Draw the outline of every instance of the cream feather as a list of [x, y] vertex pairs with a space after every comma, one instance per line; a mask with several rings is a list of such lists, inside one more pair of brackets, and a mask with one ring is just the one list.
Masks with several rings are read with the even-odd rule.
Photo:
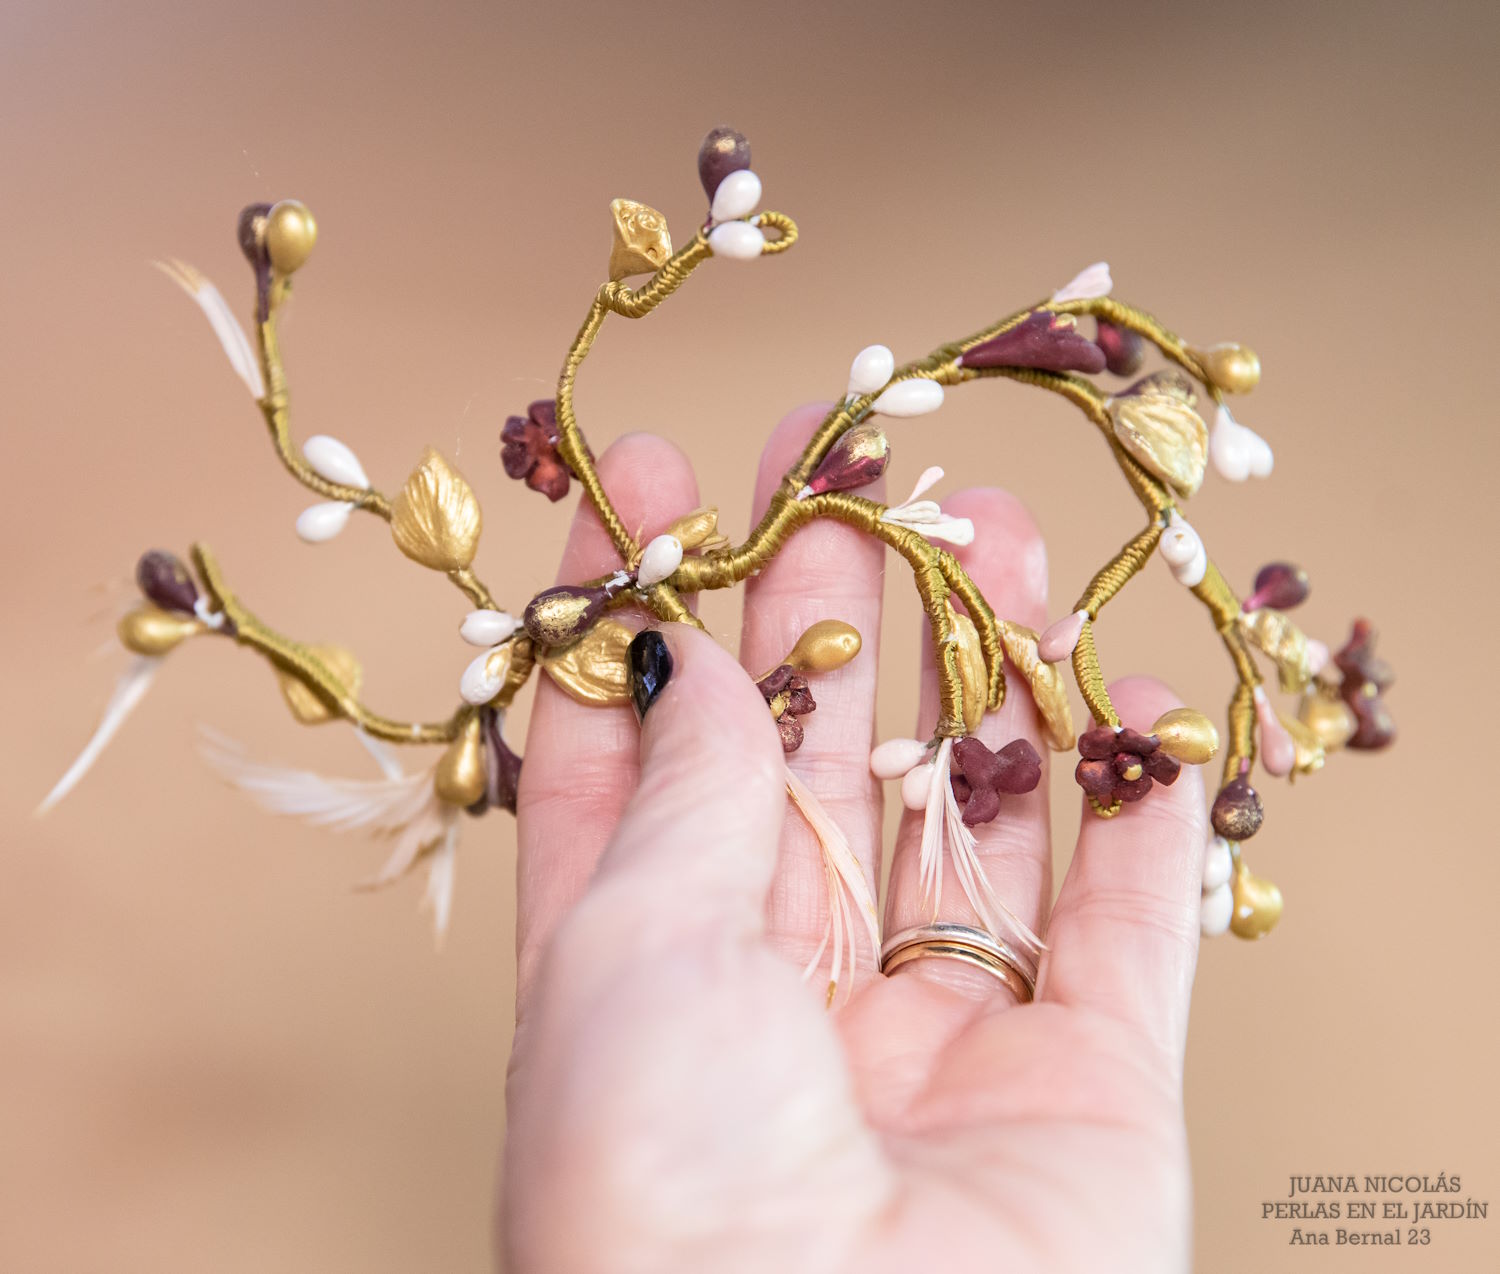
[[120, 727], [143, 698], [162, 662], [162, 657], [137, 655], [119, 679], [95, 732], [77, 758], [37, 808], [36, 816], [44, 815], [67, 795], [88, 772]]
[[153, 264], [183, 289], [196, 303], [208, 319], [232, 367], [258, 402], [266, 395], [259, 360], [242, 327], [217, 288], [193, 267], [175, 259]]

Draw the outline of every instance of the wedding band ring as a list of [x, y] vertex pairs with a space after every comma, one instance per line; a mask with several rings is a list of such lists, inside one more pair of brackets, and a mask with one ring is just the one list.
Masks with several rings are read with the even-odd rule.
[[1020, 1003], [1028, 1003], [1034, 999], [1036, 970], [1013, 949], [987, 932], [966, 925], [936, 922], [900, 931], [888, 939], [881, 949], [881, 972], [888, 975], [906, 962], [929, 956], [955, 960], [988, 972], [1011, 991]]

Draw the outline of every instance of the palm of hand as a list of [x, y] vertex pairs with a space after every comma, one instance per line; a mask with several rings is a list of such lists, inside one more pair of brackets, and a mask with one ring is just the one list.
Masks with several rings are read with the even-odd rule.
[[[882, 978], [865, 948], [854, 989], [832, 1014], [798, 972], [820, 935], [827, 902], [814, 841], [785, 803], [783, 757], [765, 707], [733, 659], [702, 635], [672, 631], [675, 672], [640, 734], [625, 712], [580, 708], [544, 685], [534, 715], [521, 796], [518, 1026], [511, 1075], [501, 1243], [514, 1270], [1171, 1269], [1188, 1265], [1189, 1184], [1179, 1089], [1204, 834], [1201, 789], [1195, 773], [1108, 823], [1089, 819], [1054, 909], [1045, 788], [1008, 806], [979, 840], [984, 866], [1001, 898], [1049, 939], [1035, 1004], [1021, 1006], [988, 975], [929, 957]], [[793, 763], [834, 812], [864, 863], [879, 859], [880, 794], [868, 775], [881, 558], [839, 528], [816, 526], [792, 542], [757, 582], [746, 602], [745, 667], [768, 667], [806, 622], [837, 615], [867, 634], [867, 654], [817, 688], [820, 708]], [[1036, 624], [1044, 610], [1045, 567], [1037, 534], [1012, 500], [991, 491], [954, 499], [980, 532], [964, 563], [999, 613]], [[658, 440], [635, 436], [613, 447], [600, 466], [618, 504], [651, 529], [697, 502], [684, 461]], [[891, 864], [886, 932], [931, 918], [916, 888], [915, 816], [908, 815]], [[562, 575], [577, 579], [615, 564], [587, 510], [575, 525]], [[1004, 707], [980, 731], [990, 743], [1037, 735], [1034, 711], [1017, 677]], [[761, 502], [812, 424], [807, 411], [788, 418], [762, 461]], [[1125, 720], [1149, 720], [1172, 702], [1154, 683], [1131, 682], [1115, 695]], [[950, 885], [942, 917], [973, 918]], [[924, 690], [924, 726], [935, 718], [930, 674]]]

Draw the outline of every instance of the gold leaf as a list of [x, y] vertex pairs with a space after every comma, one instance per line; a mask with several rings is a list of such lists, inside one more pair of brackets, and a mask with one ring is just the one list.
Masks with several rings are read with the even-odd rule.
[[406, 556], [436, 571], [451, 572], [469, 567], [476, 552], [483, 519], [477, 498], [461, 475], [435, 449], [428, 447], [419, 466], [413, 471], [392, 505], [391, 531], [396, 544]]
[[1050, 664], [1041, 660], [1037, 648], [1039, 637], [1033, 629], [1005, 620], [997, 620], [1000, 634], [1007, 658], [1027, 681], [1038, 710], [1044, 740], [1052, 750], [1067, 751], [1073, 748], [1076, 738], [1068, 695], [1067, 684], [1062, 672], [1063, 665]]
[[567, 647], [538, 650], [537, 660], [553, 680], [571, 697], [582, 704], [606, 706], [629, 702], [627, 651], [635, 633], [617, 620], [603, 619], [594, 624], [585, 635]]
[[702, 507], [682, 516], [670, 525], [664, 533], [676, 537], [682, 545], [685, 552], [697, 551], [703, 553], [714, 552], [729, 546], [729, 541], [718, 531], [718, 510], [714, 507]]
[[1326, 758], [1326, 751], [1323, 741], [1312, 727], [1299, 720], [1278, 715], [1282, 724], [1294, 742], [1295, 756], [1292, 777], [1314, 773], [1323, 768]]
[[[329, 675], [332, 683], [328, 688], [335, 698], [357, 698], [362, 684], [362, 669], [356, 657], [346, 649], [336, 646], [309, 646], [308, 651]], [[296, 720], [303, 724], [315, 724], [338, 718], [339, 714], [306, 683], [283, 669], [277, 668], [277, 676], [283, 698]]]
[[973, 622], [967, 615], [959, 614], [949, 605], [949, 616], [957, 633], [956, 658], [963, 700], [964, 725], [967, 731], [972, 734], [977, 730], [988, 707], [988, 675], [978, 631]]
[[1283, 613], [1268, 607], [1262, 607], [1247, 615], [1240, 615], [1238, 623], [1246, 637], [1276, 663], [1281, 690], [1296, 694], [1305, 688], [1310, 678], [1307, 640], [1300, 628]]
[[666, 219], [660, 212], [640, 202], [619, 198], [612, 201], [610, 209], [614, 222], [614, 239], [609, 261], [610, 280], [619, 281], [632, 275], [655, 271], [665, 264], [672, 254], [671, 238]]
[[136, 607], [123, 616], [117, 626], [117, 636], [126, 648], [138, 654], [150, 656], [164, 655], [187, 638], [204, 631], [205, 626], [195, 616], [170, 613], [148, 602]]
[[823, 620], [814, 624], [802, 633], [792, 649], [781, 662], [799, 672], [825, 672], [839, 668], [851, 661], [860, 651], [862, 644], [861, 634], [852, 625], [840, 620]]
[[1182, 497], [1191, 497], [1201, 485], [1207, 461], [1208, 434], [1205, 424], [1193, 407], [1176, 394], [1153, 389], [1142, 393], [1123, 395], [1111, 401], [1109, 408], [1115, 435], [1125, 450], [1153, 475], [1167, 483]]

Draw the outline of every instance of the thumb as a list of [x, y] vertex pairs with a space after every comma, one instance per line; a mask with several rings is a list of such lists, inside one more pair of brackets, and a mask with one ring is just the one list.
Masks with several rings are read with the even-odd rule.
[[737, 661], [708, 636], [683, 624], [638, 633], [630, 648], [632, 691], [642, 718], [640, 782], [619, 823], [569, 929], [589, 929], [590, 946], [616, 939], [642, 955], [655, 945], [674, 948], [748, 939], [759, 936], [785, 809], [786, 769], [781, 745], [765, 703]]

